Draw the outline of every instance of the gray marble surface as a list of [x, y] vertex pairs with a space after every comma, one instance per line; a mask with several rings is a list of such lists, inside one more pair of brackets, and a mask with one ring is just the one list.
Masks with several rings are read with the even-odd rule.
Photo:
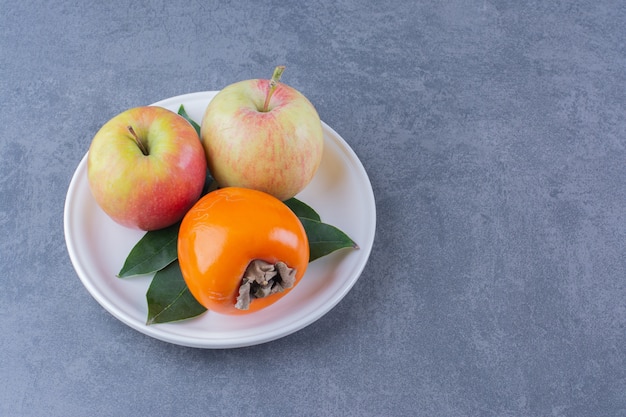
[[[19, 1], [0, 0], [0, 375], [0, 416], [626, 416], [626, 7], [624, 1], [377, 1], [223, 2]], [[376, 239], [370, 259], [357, 285], [332, 311], [301, 331], [271, 343], [241, 349], [207, 350], [181, 347], [156, 340], [124, 325], [101, 307], [81, 283], [69, 259], [63, 235], [63, 208], [69, 181], [98, 127], [124, 109], [195, 91], [216, 90], [241, 79], [267, 77], [276, 64], [288, 65], [283, 80], [308, 95], [324, 120], [345, 138], [364, 164], [373, 185], [378, 216]]]

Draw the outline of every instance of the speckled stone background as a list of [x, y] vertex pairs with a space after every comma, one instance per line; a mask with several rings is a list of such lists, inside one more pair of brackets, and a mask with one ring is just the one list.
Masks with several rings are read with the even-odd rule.
[[[244, 1], [234, 2], [10, 1], [0, 0], [0, 416], [626, 416], [626, 2], [603, 0], [525, 2], [493, 0], [411, 1]], [[99, 126], [123, 109], [190, 92], [219, 89], [241, 79], [267, 77], [276, 64], [288, 65], [283, 80], [307, 94], [324, 120], [346, 139], [368, 170], [376, 198], [378, 218], [375, 245], [368, 264], [356, 286], [338, 306], [314, 324], [283, 339], [253, 347], [230, 350], [202, 350], [176, 346], [150, 338], [122, 324], [102, 308], [83, 287], [70, 262], [63, 237], [63, 206], [70, 178]]]

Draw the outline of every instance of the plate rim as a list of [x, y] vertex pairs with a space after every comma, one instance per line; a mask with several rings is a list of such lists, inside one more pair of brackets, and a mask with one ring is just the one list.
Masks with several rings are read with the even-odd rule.
[[[323, 305], [302, 318], [291, 322], [284, 326], [269, 331], [250, 334], [250, 332], [242, 335], [231, 335], [225, 338], [202, 338], [168, 332], [163, 329], [180, 323], [167, 323], [149, 326], [137, 322], [130, 314], [111, 304], [92, 282], [84, 268], [74, 244], [72, 236], [76, 231], [71, 228], [71, 215], [76, 204], [71, 203], [76, 200], [78, 188], [81, 184], [81, 177], [85, 182], [88, 151], [83, 155], [70, 180], [64, 204], [64, 231], [66, 246], [72, 265], [80, 280], [92, 297], [109, 313], [128, 326], [146, 335], [165, 342], [188, 347], [208, 349], [219, 349], [245, 347], [270, 342], [297, 332], [318, 320], [334, 308], [351, 290], [359, 279], [370, 258], [376, 232], [376, 203], [370, 179], [362, 163], [352, 148], [332, 127], [322, 121], [324, 136], [333, 141], [350, 162], [351, 168], [358, 170], [358, 178], [367, 184], [364, 198], [368, 201], [367, 220], [372, 232], [367, 242], [359, 243], [361, 255], [354, 269], [354, 275], [347, 284], [340, 287], [340, 291], [325, 301]], [[200, 91], [170, 97], [156, 102], [150, 105], [166, 107], [171, 104], [184, 104], [192, 100], [211, 100], [219, 91]]]

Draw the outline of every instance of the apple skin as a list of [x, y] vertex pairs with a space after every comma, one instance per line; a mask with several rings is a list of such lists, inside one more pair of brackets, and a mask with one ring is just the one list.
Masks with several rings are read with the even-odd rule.
[[[169, 110], [155, 106], [144, 106], [126, 110], [105, 123], [93, 138], [88, 154], [88, 180], [93, 197], [106, 214], [116, 222], [126, 227], [148, 231], [164, 228], [179, 221], [201, 195], [206, 177], [207, 166], [203, 148], [195, 129], [181, 116]], [[142, 152], [129, 128], [131, 126], [138, 139], [147, 147], [148, 156]]]
[[306, 187], [312, 179], [321, 161], [324, 143], [322, 125], [317, 111], [307, 98], [297, 90], [283, 83], [278, 83], [269, 103], [267, 112], [262, 111], [270, 84], [269, 80], [256, 79], [237, 82], [226, 87], [218, 93], [208, 105], [202, 120], [201, 134], [210, 172], [220, 187], [234, 186], [254, 189], [268, 193], [283, 201], [294, 196]]

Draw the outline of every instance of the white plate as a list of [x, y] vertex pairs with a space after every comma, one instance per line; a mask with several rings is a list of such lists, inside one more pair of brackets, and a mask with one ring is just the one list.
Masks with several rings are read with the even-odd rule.
[[[107, 311], [127, 325], [147, 335], [170, 343], [199, 348], [228, 348], [248, 346], [266, 342], [286, 336], [314, 322], [334, 307], [351, 289], [364, 269], [373, 245], [376, 219], [374, 195], [366, 171], [356, 155], [343, 138], [327, 125], [323, 124], [325, 147], [322, 163], [312, 182], [297, 197], [311, 206], [319, 213], [323, 221], [339, 228], [349, 235], [359, 246], [358, 250], [344, 249], [312, 262], [301, 282], [290, 294], [264, 310], [245, 316], [226, 316], [210, 312], [189, 320], [172, 323], [146, 325], [147, 311], [146, 293], [152, 277], [144, 276], [121, 279], [116, 277], [126, 257], [143, 233], [117, 225], [98, 207], [90, 192], [86, 170], [87, 154], [80, 162], [72, 178], [66, 198], [64, 216], [64, 232], [70, 258], [79, 277], [88, 291]], [[175, 97], [153, 103], [177, 112], [181, 103], [193, 120], [200, 122], [207, 105], [217, 92], [200, 92]]]

